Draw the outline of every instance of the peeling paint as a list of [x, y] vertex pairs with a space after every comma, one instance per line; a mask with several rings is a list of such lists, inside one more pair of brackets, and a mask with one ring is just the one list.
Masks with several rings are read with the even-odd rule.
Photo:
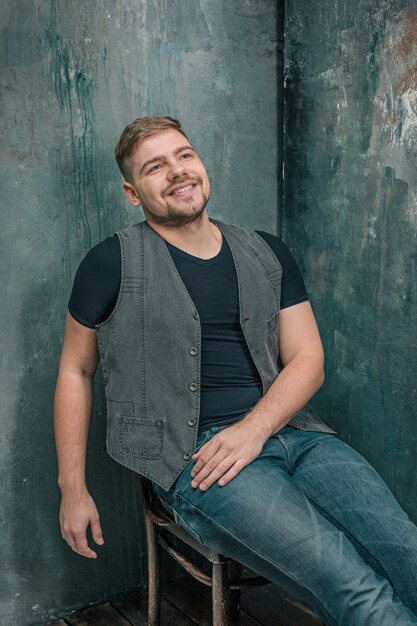
[[313, 0], [307, 17], [300, 3], [286, 3], [286, 168], [283, 231], [303, 269], [324, 342], [327, 359], [326, 383], [315, 401], [319, 413], [376, 466], [413, 519], [417, 522], [417, 502], [413, 480], [417, 447], [416, 390], [417, 345], [413, 338], [417, 320], [417, 10], [410, 2], [361, 0], [353, 5], [345, 0], [327, 4]]
[[[2, 353], [0, 446], [2, 507], [0, 514], [2, 558], [0, 620], [9, 626], [40, 625], [110, 594], [146, 583], [144, 533], [132, 475], [110, 460], [105, 451], [105, 408], [98, 373], [89, 444], [88, 485], [99, 506], [106, 546], [94, 564], [73, 554], [62, 540], [58, 523], [59, 492], [56, 483], [56, 463], [52, 427], [53, 396], [70, 286], [79, 262], [91, 246], [121, 228], [141, 219], [143, 214], [123, 200], [120, 175], [113, 157], [114, 146], [125, 125], [139, 115], [170, 115], [180, 119], [207, 165], [212, 181], [211, 215], [276, 233], [278, 220], [277, 145], [277, 61], [276, 4], [266, 0], [147, 0], [94, 3], [83, 0], [26, 0], [3, 3], [0, 15], [2, 66], [0, 76], [1, 109], [0, 150], [3, 199], [2, 270], [6, 277], [1, 304]], [[167, 567], [166, 576], [173, 575], [173, 568]], [[254, 158], [262, 148], [263, 159]]]

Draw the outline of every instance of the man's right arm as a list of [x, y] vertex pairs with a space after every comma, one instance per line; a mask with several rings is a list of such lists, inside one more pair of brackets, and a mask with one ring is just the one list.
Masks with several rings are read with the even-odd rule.
[[98, 546], [104, 544], [97, 509], [86, 487], [85, 478], [86, 451], [93, 398], [93, 381], [99, 358], [96, 335], [96, 331], [79, 323], [68, 312], [64, 342], [61, 357], [55, 397], [54, 418], [55, 434], [58, 462], [58, 483], [61, 490], [60, 524], [63, 537], [74, 551], [83, 556], [96, 559], [97, 554], [87, 545], [86, 530], [90, 525], [93, 539]]

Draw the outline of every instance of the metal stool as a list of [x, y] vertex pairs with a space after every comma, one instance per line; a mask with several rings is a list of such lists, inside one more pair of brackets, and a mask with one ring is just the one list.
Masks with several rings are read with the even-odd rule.
[[[139, 487], [142, 497], [147, 543], [148, 565], [148, 588], [149, 592], [148, 611], [148, 626], [160, 626], [160, 545], [167, 552], [189, 573], [196, 579], [204, 584], [212, 587], [213, 626], [228, 626], [230, 620], [236, 621], [239, 615], [240, 607], [240, 589], [270, 584], [269, 580], [259, 576], [245, 579], [241, 579], [241, 565], [232, 559], [221, 555], [200, 544], [178, 524], [174, 520], [163, 507], [153, 490], [151, 481], [142, 476], [138, 476]], [[212, 576], [208, 575], [198, 568], [173, 545], [168, 537], [170, 533], [194, 549], [212, 563]]]

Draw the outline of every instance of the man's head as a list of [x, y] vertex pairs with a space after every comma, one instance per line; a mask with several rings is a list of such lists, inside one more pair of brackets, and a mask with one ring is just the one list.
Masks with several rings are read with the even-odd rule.
[[115, 149], [116, 160], [125, 179], [123, 187], [127, 200], [134, 206], [142, 205], [147, 221], [170, 227], [177, 227], [191, 223], [201, 218], [210, 195], [210, 186], [206, 170], [182, 129], [179, 122], [169, 117], [143, 117], [135, 120], [125, 128]]

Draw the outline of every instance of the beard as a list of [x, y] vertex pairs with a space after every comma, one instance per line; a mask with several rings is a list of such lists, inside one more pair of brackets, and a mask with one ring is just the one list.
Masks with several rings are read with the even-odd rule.
[[[194, 223], [198, 223], [201, 219], [210, 197], [205, 195], [200, 185], [200, 187], [202, 198], [198, 203], [191, 207], [187, 206], [185, 201], [183, 208], [170, 203], [168, 199], [172, 196], [167, 196], [166, 215], [159, 215], [154, 213], [151, 209], [142, 202], [142, 207], [146, 217], [149, 216], [154, 223], [169, 228], [179, 228]], [[191, 203], [195, 201], [190, 198]]]

